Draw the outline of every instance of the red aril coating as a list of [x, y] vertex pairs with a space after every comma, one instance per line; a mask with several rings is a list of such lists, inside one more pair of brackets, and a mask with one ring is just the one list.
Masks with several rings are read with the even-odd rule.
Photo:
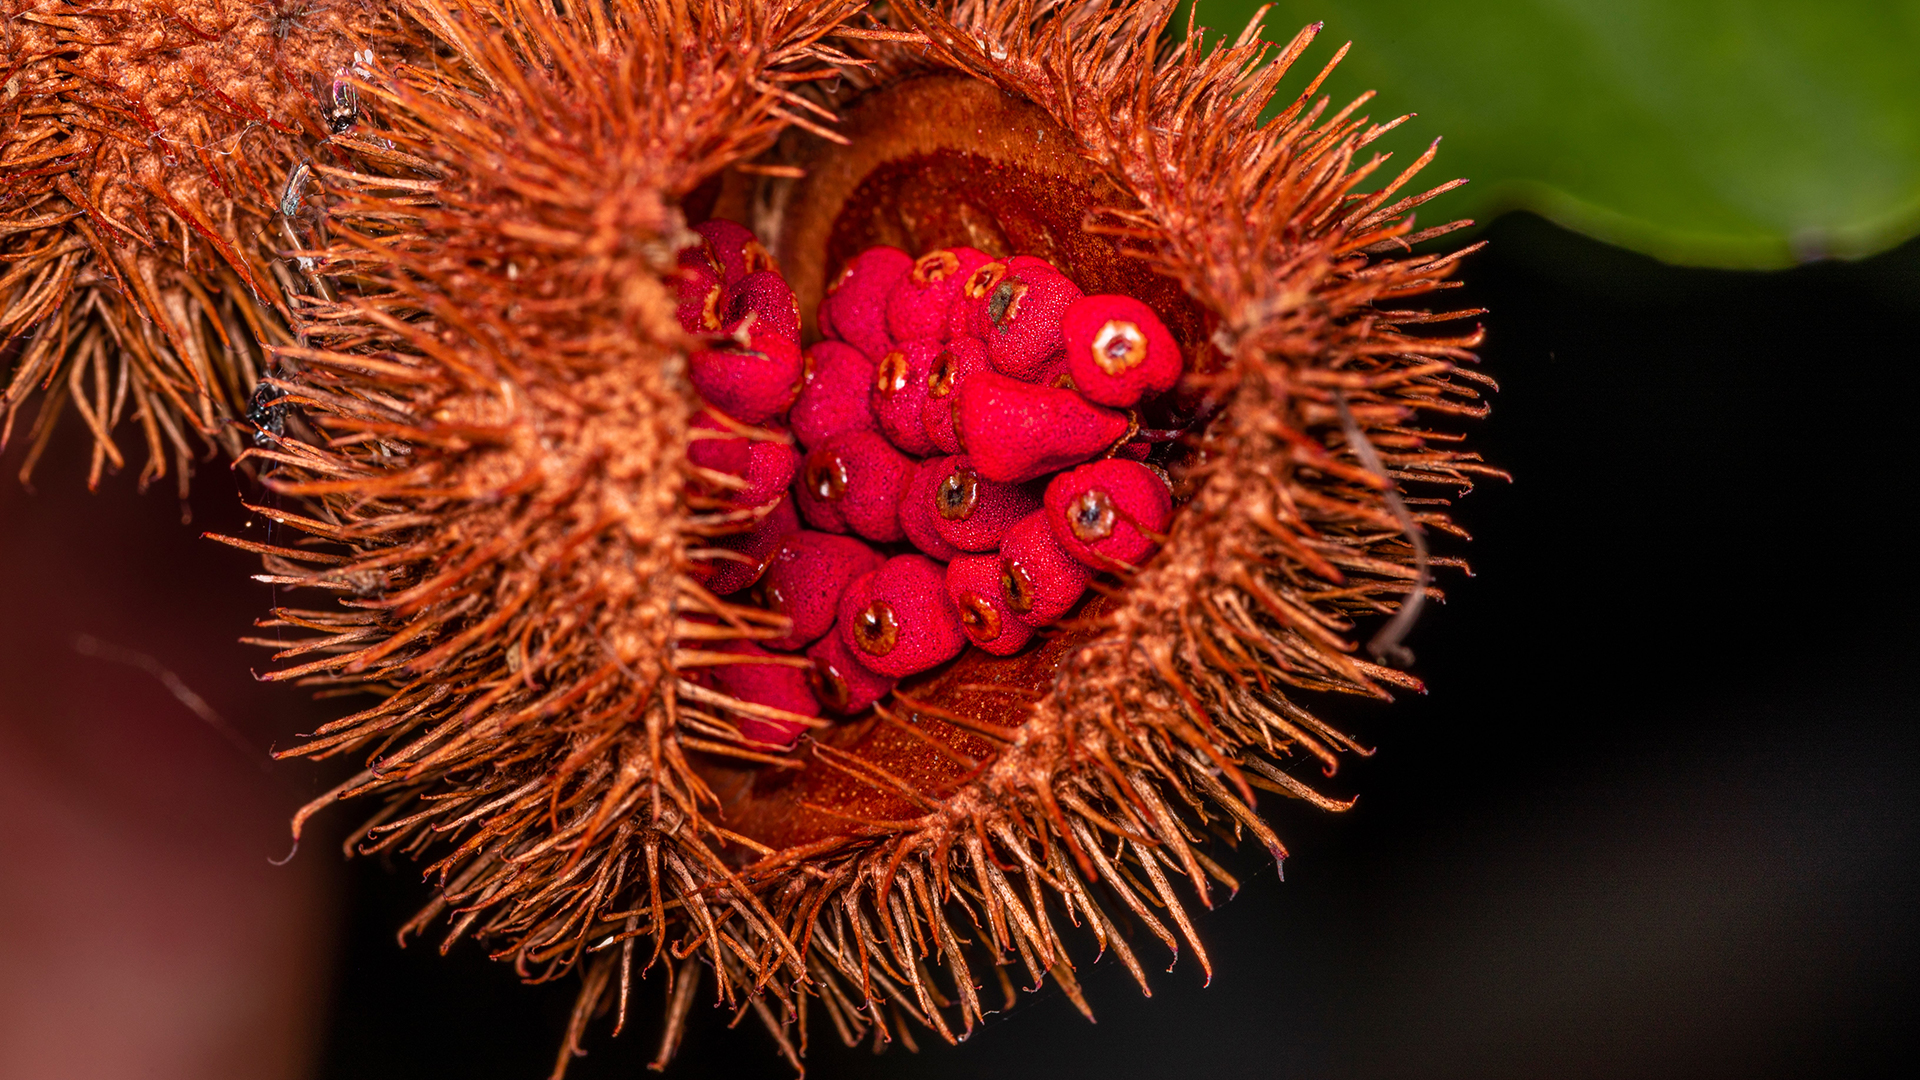
[[800, 319], [797, 302], [787, 282], [777, 272], [766, 270], [749, 274], [727, 287], [722, 317], [725, 333], [736, 334], [744, 326], [752, 333], [772, 334], [798, 344]]
[[[790, 663], [796, 658], [771, 652], [753, 642], [735, 641], [707, 646], [708, 651], [735, 653], [750, 659], [744, 662], [714, 665], [710, 668], [712, 682], [717, 689], [738, 699], [809, 717], [820, 716], [820, 703], [811, 690], [807, 669]], [[743, 735], [752, 740], [789, 748], [807, 728], [806, 724], [769, 717], [753, 717], [736, 714], [733, 720]]]
[[743, 475], [749, 486], [732, 492], [731, 500], [740, 506], [755, 507], [785, 496], [797, 473], [801, 458], [798, 449], [791, 442], [763, 439], [750, 440], [748, 463]]
[[984, 344], [971, 337], [962, 336], [949, 339], [940, 354], [936, 356], [927, 378], [927, 396], [922, 413], [923, 427], [929, 439], [941, 453], [954, 454], [962, 452], [954, 421], [953, 408], [958, 399], [958, 391], [975, 372], [990, 370]]
[[676, 312], [680, 325], [688, 334], [710, 334], [720, 332], [724, 325], [725, 287], [719, 276], [707, 266], [703, 255], [699, 264], [687, 266], [684, 259], [676, 281], [677, 303]]
[[909, 271], [895, 286], [887, 301], [887, 327], [894, 341], [945, 337], [950, 311], [967, 277], [975, 268], [992, 260], [989, 255], [970, 247], [956, 247], [933, 251], [915, 260]]
[[996, 555], [964, 555], [951, 561], [946, 568], [946, 588], [960, 619], [962, 631], [973, 644], [994, 655], [1005, 656], [1018, 651], [1033, 637], [1033, 628], [1008, 606], [1001, 584], [1001, 559]]
[[992, 291], [1007, 274], [1007, 263], [1003, 260], [994, 260], [977, 266], [963, 278], [961, 287], [949, 311], [946, 336], [950, 339], [966, 336], [976, 336], [974, 327], [983, 317], [982, 312]]
[[695, 465], [718, 472], [736, 476], [744, 476], [750, 463], [750, 440], [736, 432], [711, 409], [702, 409], [690, 423], [687, 450], [688, 459]]
[[793, 402], [799, 388], [803, 367], [801, 355], [795, 343], [771, 334], [753, 333], [747, 346], [731, 341], [715, 342], [695, 352], [689, 360], [689, 379], [707, 404], [744, 423], [760, 424], [783, 413]]
[[889, 693], [897, 680], [874, 672], [857, 661], [837, 632], [829, 632], [807, 649], [805, 654], [814, 664], [813, 670], [808, 673], [808, 682], [815, 696], [828, 711], [841, 715], [851, 715], [863, 711]]
[[839, 598], [850, 582], [881, 567], [885, 557], [853, 537], [802, 529], [785, 537], [773, 556], [759, 586], [768, 611], [786, 616], [793, 626], [787, 634], [763, 642], [768, 648], [795, 651], [824, 635], [834, 624]]
[[725, 283], [730, 285], [755, 272], [775, 269], [772, 259], [765, 248], [750, 230], [730, 220], [716, 218], [692, 227], [703, 238], [705, 250]]
[[963, 553], [943, 538], [936, 526], [934, 494], [947, 472], [947, 458], [933, 458], [918, 463], [899, 507], [899, 520], [907, 540], [923, 553], [942, 562], [949, 561]]
[[1067, 361], [1076, 389], [1094, 403], [1130, 409], [1146, 397], [1162, 394], [1173, 388], [1182, 374], [1183, 362], [1178, 344], [1151, 307], [1134, 298], [1120, 295], [1097, 295], [1081, 298], [1068, 308], [1061, 321]]
[[858, 349], [839, 341], [824, 340], [807, 349], [808, 368], [803, 386], [790, 411], [789, 423], [803, 446], [812, 448], [841, 432], [878, 429], [869, 406], [869, 397], [874, 381], [875, 363]]
[[873, 542], [891, 542], [904, 538], [898, 518], [898, 506], [912, 477], [914, 463], [875, 432], [859, 431], [839, 433], [811, 450], [803, 460], [795, 491], [800, 510], [811, 527], [830, 532], [853, 532]]
[[783, 496], [797, 473], [801, 454], [791, 443], [781, 439], [750, 438], [734, 432], [708, 410], [701, 413], [693, 422], [687, 451], [689, 459], [698, 466], [746, 480], [748, 487], [740, 488], [717, 484], [711, 485], [714, 494], [742, 507], [762, 506]]
[[1172, 516], [1171, 495], [1164, 481], [1150, 466], [1131, 460], [1116, 458], [1089, 463], [1055, 476], [1045, 491], [1044, 506], [1049, 528], [1062, 549], [1076, 560], [1093, 569], [1113, 571], [1138, 567], [1156, 550]]
[[981, 476], [969, 457], [961, 455], [941, 459], [939, 478], [931, 493], [934, 525], [941, 538], [959, 550], [973, 552], [991, 551], [997, 548], [1009, 528], [1039, 507], [1039, 501], [1022, 485], [989, 480]]
[[900, 450], [916, 456], [925, 456], [936, 452], [938, 448], [927, 434], [923, 421], [923, 408], [928, 399], [929, 374], [937, 357], [945, 350], [942, 343], [934, 339], [919, 339], [897, 343], [878, 359], [868, 405], [883, 434]]
[[966, 645], [959, 618], [947, 594], [942, 565], [922, 555], [902, 555], [891, 558], [876, 571], [853, 581], [841, 597], [835, 631], [855, 659], [872, 671], [897, 678], [928, 670], [956, 656]]
[[1027, 257], [1009, 260], [1007, 272], [972, 312], [971, 332], [985, 342], [991, 364], [1000, 373], [1027, 381], [1036, 378], [1062, 346], [1061, 318], [1070, 305], [1082, 297], [1081, 289], [1042, 260]]
[[1013, 483], [1034, 479], [1103, 454], [1128, 434], [1131, 425], [1126, 415], [1093, 405], [1073, 391], [1033, 385], [991, 371], [972, 375], [960, 391], [954, 415], [961, 444], [983, 477]]
[[786, 536], [798, 530], [800, 523], [791, 499], [783, 499], [757, 524], [745, 532], [705, 540], [703, 546], [734, 553], [733, 557], [722, 555], [693, 562], [695, 575], [716, 595], [726, 595], [748, 587], [759, 580], [772, 556]]
[[1091, 578], [1091, 571], [1066, 553], [1052, 536], [1044, 510], [1038, 510], [1015, 524], [1008, 532], [1000, 547], [998, 562], [1002, 595], [1008, 607], [1030, 626], [1037, 627], [1053, 622], [1065, 614], [1084, 592]]
[[886, 301], [894, 286], [906, 275], [913, 261], [904, 251], [890, 247], [873, 247], [855, 256], [828, 287], [819, 309], [819, 320], [824, 331], [829, 325], [838, 337], [876, 359], [886, 352], [892, 342], [886, 327]]

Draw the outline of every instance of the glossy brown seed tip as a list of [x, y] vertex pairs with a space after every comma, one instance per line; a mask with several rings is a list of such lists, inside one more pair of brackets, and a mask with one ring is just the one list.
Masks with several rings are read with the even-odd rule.
[[875, 657], [884, 656], [892, 652], [899, 639], [899, 627], [891, 606], [883, 600], [875, 600], [860, 612], [852, 628], [854, 640], [861, 650]]
[[943, 479], [935, 491], [935, 505], [941, 517], [950, 521], [964, 520], [971, 516], [978, 502], [980, 477], [972, 467], [961, 464]]
[[1096, 335], [1091, 347], [1092, 356], [1096, 364], [1108, 374], [1118, 375], [1138, 365], [1147, 358], [1147, 344], [1145, 335], [1137, 325], [1128, 321], [1115, 319], [1106, 323]]

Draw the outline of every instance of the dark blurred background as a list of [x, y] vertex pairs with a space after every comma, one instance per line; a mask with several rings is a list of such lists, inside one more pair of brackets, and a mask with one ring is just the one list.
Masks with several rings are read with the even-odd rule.
[[[1262, 804], [1291, 849], [1284, 881], [1251, 852], [1233, 862], [1246, 887], [1197, 922], [1215, 965], [1209, 988], [1190, 956], [1166, 973], [1149, 944], [1150, 1002], [1110, 959], [1082, 970], [1100, 1023], [1090, 1026], [1050, 987], [951, 1049], [920, 1033], [921, 1052], [848, 1050], [820, 1023], [807, 1064], [816, 1076], [1021, 1077], [1866, 1077], [1914, 1074], [1917, 746], [1916, 516], [1908, 469], [1920, 391], [1920, 243], [1860, 263], [1820, 263], [1773, 274], [1674, 269], [1515, 214], [1495, 223], [1466, 269], [1466, 301], [1492, 308], [1483, 365], [1504, 387], [1472, 441], [1517, 480], [1485, 485], [1458, 505], [1476, 577], [1443, 577], [1449, 596], [1411, 639], [1432, 695], [1385, 707], [1341, 701], [1323, 706], [1379, 750], [1330, 782], [1360, 802], [1340, 817], [1270, 797]], [[427, 894], [410, 863], [341, 862], [321, 837], [282, 870], [285, 812], [326, 785], [326, 770], [285, 763], [265, 777], [146, 673], [72, 653], [76, 630], [156, 655], [261, 746], [318, 722], [329, 710], [237, 675], [263, 656], [231, 642], [272, 598], [233, 588], [252, 560], [193, 538], [200, 527], [259, 528], [229, 509], [241, 481], [210, 465], [187, 530], [169, 493], [131, 499], [123, 477], [89, 498], [76, 423], [37, 479], [38, 497], [0, 484], [0, 553], [8, 615], [0, 649], [0, 808], [0, 940], [1, 1016], [29, 999], [52, 1022], [69, 1002], [100, 1041], [169, 1009], [168, 976], [203, 952], [179, 928], [245, 916], [260, 925], [231, 963], [250, 972], [186, 1013], [203, 1023], [220, 1002], [242, 1001], [326, 1078], [546, 1076], [575, 987], [525, 987], [468, 943], [442, 959], [430, 942], [397, 949], [392, 932]], [[82, 873], [29, 813], [24, 775], [60, 826], [139, 850], [149, 834], [193, 850], [200, 895], [163, 872]], [[728, 1012], [701, 1004], [671, 1075], [790, 1076], [752, 1017], [727, 1033]], [[639, 1076], [653, 1053], [665, 985], [657, 976], [638, 987], [636, 1026], [616, 1042], [597, 1027], [573, 1077]], [[155, 998], [106, 992], [119, 955], [144, 948]], [[180, 918], [128, 930], [145, 889], [179, 892]], [[91, 904], [83, 932], [59, 928], [60, 903]], [[298, 1075], [298, 1068], [182, 1072], [177, 1075]], [[0, 1019], [0, 1045], [21, 1037], [23, 1021]], [[208, 792], [232, 791], [223, 814], [209, 817]]]

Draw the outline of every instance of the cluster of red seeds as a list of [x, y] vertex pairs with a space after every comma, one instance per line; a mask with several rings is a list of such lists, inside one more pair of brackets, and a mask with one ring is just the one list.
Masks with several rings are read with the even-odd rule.
[[[717, 595], [758, 586], [760, 603], [792, 621], [790, 633], [761, 643], [735, 642], [723, 648], [760, 659], [713, 668], [712, 682], [733, 696], [805, 716], [858, 713], [884, 696], [899, 679], [944, 664], [971, 643], [995, 655], [1012, 655], [1077, 604], [1096, 572], [1134, 568], [1154, 552], [1173, 512], [1169, 487], [1131, 410], [1173, 388], [1184, 367], [1178, 345], [1152, 309], [1129, 296], [1087, 295], [1046, 260], [1020, 255], [1001, 261], [966, 246], [935, 251], [916, 260], [894, 247], [873, 247], [855, 257], [827, 291], [816, 320], [826, 338], [801, 354], [795, 297], [750, 230], [716, 219], [695, 228], [704, 241], [682, 252], [679, 315], [685, 329], [712, 337], [691, 359], [689, 377], [713, 412], [696, 421], [688, 456], [716, 480], [715, 491], [750, 527], [715, 544], [721, 551], [695, 565]], [[750, 720], [742, 733], [769, 744], [791, 745], [799, 725]], [[783, 421], [801, 446], [738, 434], [740, 424], [780, 430]], [[810, 667], [783, 662], [780, 654], [803, 650]]]

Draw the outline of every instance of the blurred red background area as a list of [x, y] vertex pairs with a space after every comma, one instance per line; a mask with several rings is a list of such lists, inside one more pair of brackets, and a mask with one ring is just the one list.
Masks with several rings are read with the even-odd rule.
[[[0, 465], [0, 767], [0, 1078], [280, 1078], [310, 1075], [324, 1018], [333, 944], [337, 851], [321, 834], [283, 868], [269, 863], [288, 851], [287, 815], [319, 787], [315, 769], [269, 765], [268, 746], [317, 720], [304, 695], [245, 677], [267, 654], [237, 642], [270, 601], [266, 586], [242, 586], [256, 560], [201, 539], [203, 529], [252, 531], [234, 495], [245, 480], [213, 461], [197, 479], [188, 528], [170, 477], [139, 497], [130, 474], [105, 478], [97, 495], [87, 493], [85, 427], [64, 423], [28, 492], [14, 479], [24, 457], [23, 421]], [[170, 688], [162, 669], [205, 702], [199, 713]]]

